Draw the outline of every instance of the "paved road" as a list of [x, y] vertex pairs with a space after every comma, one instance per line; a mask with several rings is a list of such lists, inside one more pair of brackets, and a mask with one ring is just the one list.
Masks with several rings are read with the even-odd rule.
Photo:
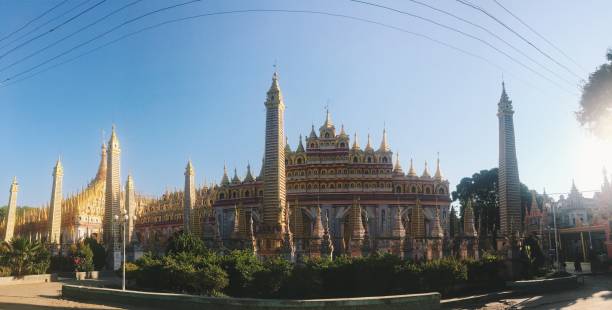
[[612, 309], [612, 275], [599, 275], [597, 276], [584, 276], [584, 283], [574, 290], [565, 290], [553, 293], [525, 295], [526, 296], [504, 298], [494, 301], [467, 304], [459, 309], [482, 309], [489, 310], [512, 309], [565, 309], [580, 310], [603, 309]]
[[29, 310], [62, 309], [68, 308], [73, 309], [123, 309], [108, 306], [82, 303], [60, 299], [62, 282], [52, 282], [48, 283], [29, 284], [11, 285], [6, 285], [0, 286], [0, 309], [5, 310]]

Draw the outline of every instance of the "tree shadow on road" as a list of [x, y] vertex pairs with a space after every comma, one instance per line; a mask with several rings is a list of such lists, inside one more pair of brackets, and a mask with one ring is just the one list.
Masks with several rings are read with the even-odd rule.
[[[8, 303], [0, 302], [0, 309], [5, 310], [40, 310], [44, 310], [49, 309], [47, 310], [56, 309], [66, 309], [66, 306], [59, 305], [55, 306], [51, 305], [40, 305], [24, 304]], [[101, 310], [98, 308], [92, 308], [82, 307], [84, 308], [79, 308], [77, 309], [88, 310]]]

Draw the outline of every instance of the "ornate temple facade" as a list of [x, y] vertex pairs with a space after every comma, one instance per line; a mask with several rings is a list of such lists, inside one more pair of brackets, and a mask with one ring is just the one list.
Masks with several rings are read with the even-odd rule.
[[[61, 199], [61, 178], [64, 169], [58, 170], [59, 160], [54, 173], [51, 206], [30, 210], [16, 218], [15, 234], [33, 239], [56, 240], [57, 218], [50, 215], [53, 205], [61, 205], [60, 244], [66, 245], [91, 236], [114, 248], [117, 233], [107, 233], [118, 229], [111, 221], [118, 214], [134, 214], [128, 228], [128, 239], [141, 250], [162, 251], [167, 241], [176, 231], [187, 230], [203, 238], [207, 246], [221, 250], [249, 249], [261, 256], [281, 255], [292, 260], [304, 257], [329, 257], [342, 254], [361, 256], [375, 251], [394, 253], [403, 257], [417, 259], [433, 259], [448, 255], [448, 214], [451, 200], [448, 181], [443, 177], [438, 159], [432, 175], [427, 165], [418, 174], [411, 159], [407, 173], [403, 171], [398, 155], [394, 155], [388, 142], [386, 129], [375, 149], [368, 134], [365, 146], [359, 144], [356, 133], [352, 140], [341, 125], [338, 131], [328, 110], [322, 125], [316, 131], [313, 125], [307, 138], [301, 138], [293, 149], [284, 136], [284, 101], [276, 72], [264, 103], [266, 110], [265, 152], [260, 173], [255, 175], [248, 164], [242, 178], [235, 168], [231, 179], [225, 167], [220, 184], [197, 186], [194, 181], [197, 170], [189, 160], [184, 173], [185, 181], [183, 190], [168, 191], [159, 197], [147, 197], [135, 191], [134, 180], [129, 176], [124, 187], [119, 186], [120, 154], [118, 137], [114, 131], [107, 145], [103, 145], [100, 165], [94, 179], [81, 191]], [[471, 248], [476, 236], [475, 232], [469, 235]]]

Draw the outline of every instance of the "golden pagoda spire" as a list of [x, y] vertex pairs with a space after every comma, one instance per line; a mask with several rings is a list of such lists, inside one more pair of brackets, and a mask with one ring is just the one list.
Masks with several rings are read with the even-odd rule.
[[409, 169], [408, 176], [412, 177], [416, 177], [417, 175], [413, 165], [413, 160], [411, 157], [410, 162], [410, 167]]
[[385, 127], [383, 130], [383, 135], [381, 143], [378, 151], [381, 152], [389, 152], [390, 148], [388, 145], [386, 129]]
[[221, 180], [221, 185], [228, 185], [230, 184], [229, 179], [227, 172], [227, 169], [225, 164], [224, 164], [222, 182]]
[[399, 153], [400, 152], [396, 153], [396, 161], [394, 167], [393, 172], [398, 175], [403, 175], [404, 173], [400, 164], [399, 155]]
[[357, 132], [355, 132], [354, 135], [354, 139], [352, 147], [355, 150], [359, 150], [360, 148], [358, 140]]
[[348, 136], [347, 135], [345, 131], [344, 126], [342, 123], [341, 126], [340, 136], [344, 137]]
[[440, 167], [440, 163], [439, 154], [438, 155], [436, 169], [434, 177], [436, 180], [441, 181], [443, 178]]
[[373, 147], [372, 149], [371, 144], [370, 134], [368, 132], [367, 139], [367, 144], [365, 148], [365, 151], [373, 151]]
[[428, 170], [428, 165], [427, 161], [425, 161], [423, 174], [422, 175], [421, 177], [424, 178], [431, 178], [431, 177]]

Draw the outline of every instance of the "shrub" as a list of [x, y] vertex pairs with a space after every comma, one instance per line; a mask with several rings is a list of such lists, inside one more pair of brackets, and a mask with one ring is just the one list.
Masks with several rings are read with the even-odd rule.
[[423, 283], [423, 287], [431, 291], [438, 291], [444, 294], [450, 291], [450, 290], [454, 284], [467, 280], [467, 269], [466, 265], [452, 258], [446, 258], [425, 262], [422, 266], [423, 270], [422, 275]]
[[170, 254], [160, 258], [147, 254], [137, 261], [135, 267], [131, 267], [129, 272], [126, 264], [126, 277], [129, 273], [129, 278], [134, 279], [139, 287], [161, 291], [167, 291], [208, 295], [220, 295], [222, 291], [229, 283], [227, 273], [217, 264], [218, 260], [214, 255], [196, 255], [184, 252]]
[[74, 267], [73, 261], [71, 257], [58, 255], [56, 256], [52, 256], [50, 260], [50, 270], [56, 272], [71, 272], [75, 270]]
[[249, 293], [261, 298], [279, 298], [286, 292], [282, 291], [285, 286], [293, 268], [292, 263], [280, 257], [268, 258], [264, 263], [264, 268], [254, 273], [250, 286]]
[[2, 243], [2, 264], [10, 268], [11, 270], [11, 274], [15, 276], [20, 276], [32, 274], [41, 274], [46, 272], [50, 264], [50, 254], [39, 241], [30, 242], [30, 240], [23, 238], [15, 238], [8, 242]]
[[318, 298], [325, 295], [323, 272], [328, 269], [331, 262], [329, 259], [306, 259], [305, 261], [294, 266], [290, 276], [287, 280], [285, 292], [287, 292], [286, 298]]
[[94, 267], [93, 262], [93, 258], [94, 254], [89, 246], [83, 242], [81, 242], [75, 246], [71, 246], [71, 253], [70, 253], [74, 267], [74, 271], [80, 272], [93, 271]]
[[406, 262], [398, 267], [397, 265], [395, 272], [396, 272], [395, 281], [393, 284], [393, 288], [394, 293], [412, 293], [422, 291], [421, 285], [422, 279], [421, 275], [423, 271], [421, 266], [417, 264], [410, 262]]
[[166, 250], [166, 254], [178, 253], [185, 252], [190, 253], [196, 255], [207, 255], [202, 239], [193, 234], [180, 231], [174, 234], [168, 241]]
[[105, 249], [95, 238], [90, 237], [86, 238], [85, 238], [83, 242], [88, 246], [89, 246], [93, 253], [93, 261], [94, 269], [97, 270], [102, 270], [104, 267], [106, 263], [106, 253]]
[[254, 254], [247, 251], [233, 251], [225, 255], [220, 258], [220, 266], [228, 273], [229, 284], [225, 290], [226, 293], [231, 296], [248, 296], [249, 284], [253, 279], [253, 275], [257, 272], [261, 271], [264, 267], [262, 263]]

